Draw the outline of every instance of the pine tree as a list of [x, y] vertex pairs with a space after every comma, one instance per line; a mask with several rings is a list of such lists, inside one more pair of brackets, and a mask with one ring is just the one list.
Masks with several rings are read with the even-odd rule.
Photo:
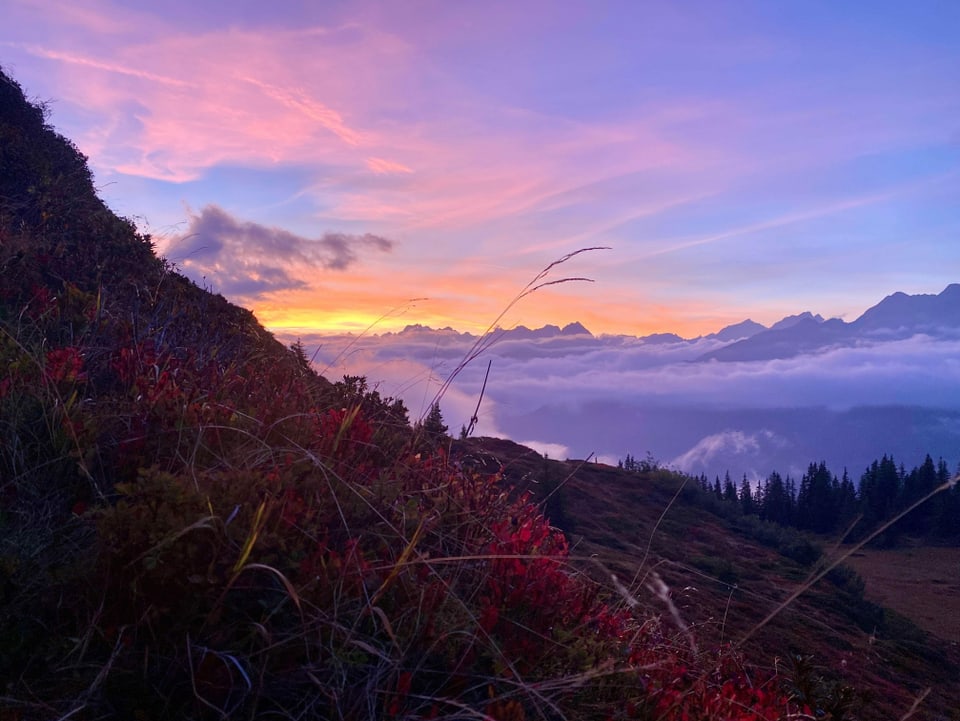
[[298, 366], [301, 371], [308, 373], [312, 372], [311, 364], [306, 354], [305, 349], [299, 337], [296, 342], [291, 345], [291, 350], [293, 353]]
[[724, 500], [735, 504], [738, 500], [738, 496], [736, 488], [731, 479], [728, 471], [726, 471], [723, 489], [723, 496]]
[[780, 474], [774, 471], [768, 478], [764, 488], [763, 499], [760, 508], [760, 514], [762, 519], [784, 525], [793, 524], [792, 501], [790, 494]]
[[807, 529], [822, 533], [834, 530], [837, 517], [837, 509], [833, 492], [834, 480], [825, 463], [815, 464], [811, 463], [806, 474], [802, 477], [797, 502], [797, 525], [801, 528]]
[[448, 428], [443, 419], [440, 407], [438, 402], [434, 402], [431, 406], [429, 411], [420, 426], [421, 431], [430, 444], [437, 448], [447, 437]]
[[901, 479], [896, 465], [893, 459], [884, 455], [880, 461], [874, 461], [861, 477], [860, 488], [861, 503], [867, 524], [872, 524], [889, 517], [895, 508], [897, 499], [900, 494]]
[[[937, 487], [938, 473], [932, 458], [928, 453], [922, 465], [914, 469], [903, 478], [903, 486], [898, 507], [905, 508], [914, 503], [932, 491]], [[939, 499], [935, 498], [917, 508], [898, 524], [901, 530], [912, 533], [923, 533], [928, 530], [931, 518], [936, 514]]]
[[837, 510], [837, 522], [841, 528], [846, 528], [853, 520], [859, 512], [859, 504], [854, 483], [850, 478], [847, 469], [845, 468], [842, 476], [835, 490], [835, 503]]
[[755, 504], [753, 492], [749, 481], [746, 474], [743, 475], [739, 492], [739, 498], [743, 515], [754, 515], [757, 511]]

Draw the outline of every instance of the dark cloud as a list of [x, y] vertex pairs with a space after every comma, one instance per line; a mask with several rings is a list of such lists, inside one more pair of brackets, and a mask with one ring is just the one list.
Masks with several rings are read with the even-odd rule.
[[306, 287], [307, 283], [297, 276], [310, 269], [345, 270], [357, 262], [359, 250], [391, 251], [394, 245], [391, 240], [372, 234], [327, 233], [318, 238], [307, 238], [285, 230], [235, 218], [218, 206], [208, 205], [197, 215], [192, 215], [186, 232], [172, 241], [170, 251], [173, 260], [182, 266], [187, 275], [228, 295], [252, 298], [274, 291]]

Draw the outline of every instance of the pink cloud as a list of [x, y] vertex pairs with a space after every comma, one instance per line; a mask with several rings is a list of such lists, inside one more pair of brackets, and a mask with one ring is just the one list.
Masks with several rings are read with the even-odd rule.
[[[369, 26], [344, 25], [290, 30], [267, 29], [251, 32], [235, 29], [197, 34], [175, 28], [134, 46], [112, 45], [67, 53], [55, 47], [34, 48], [35, 54], [58, 63], [66, 81], [63, 87], [70, 100], [104, 118], [78, 141], [98, 166], [129, 174], [176, 182], [199, 179], [207, 169], [223, 163], [266, 166], [319, 163], [337, 168], [333, 184], [323, 178], [313, 187], [333, 217], [403, 223], [405, 229], [442, 228], [481, 222], [558, 204], [557, 195], [583, 184], [671, 162], [691, 162], [693, 154], [674, 142], [667, 142], [652, 123], [629, 122], [590, 124], [548, 117], [517, 108], [497, 106], [433, 67], [428, 59], [407, 41]], [[403, 183], [364, 189], [338, 186], [336, 179], [362, 169], [385, 177], [410, 177], [415, 166], [418, 173]], [[392, 108], [431, 107], [442, 104], [442, 117], [425, 111], [401, 124], [390, 119]]]
[[[376, 136], [346, 117], [347, 98], [341, 96], [340, 80], [328, 81], [334, 53], [345, 53], [342, 44], [332, 42], [326, 58], [322, 46], [326, 34], [317, 30], [249, 32], [228, 30], [200, 35], [174, 34], [132, 46], [67, 53], [54, 48], [31, 47], [32, 54], [56, 62], [64, 78], [63, 91], [69, 100], [104, 119], [79, 142], [98, 165], [129, 174], [174, 181], [197, 179], [207, 169], [222, 163], [262, 165], [316, 163], [362, 166], [369, 153], [358, 155], [355, 148], [377, 146]], [[347, 48], [351, 53], [363, 55], [364, 47]]]
[[310, 97], [307, 91], [302, 88], [286, 88], [264, 82], [252, 77], [245, 77], [241, 79], [255, 86], [267, 96], [287, 107], [296, 114], [301, 114], [315, 121], [349, 145], [353, 146], [366, 144], [362, 134], [346, 125], [341, 114], [318, 102]]
[[375, 173], [383, 175], [398, 174], [407, 174], [415, 172], [410, 168], [400, 163], [380, 158], [372, 157], [367, 159], [366, 163], [369, 169]]
[[[123, 35], [129, 38], [139, 28], [146, 27], [147, 15], [127, 7], [113, 5], [109, 7], [95, 3], [80, 2], [64, 3], [54, 0], [9, 0], [9, 9], [14, 12], [18, 11], [22, 13], [25, 24], [21, 29], [27, 29], [38, 16], [46, 20], [45, 35], [49, 37], [51, 31], [65, 27], [73, 31], [74, 37], [80, 30], [103, 35]], [[163, 23], [155, 17], [150, 17], [151, 22], [150, 27], [156, 28]]]
[[[645, 9], [639, 44], [593, 25], [590, 11], [567, 4], [517, 8], [509, 3], [452, 11], [443, 3], [400, 10], [380, 3], [308, 4], [266, 13], [238, 7], [234, 16], [192, 12], [188, 4], [141, 14], [95, 0], [61, 9], [51, 0], [12, 3], [23, 37], [8, 45], [46, 79], [42, 94], [61, 100], [74, 127], [62, 128], [90, 156], [100, 179], [118, 173], [170, 182], [198, 181], [181, 191], [196, 208], [214, 202], [234, 213], [251, 205], [249, 218], [313, 239], [330, 232], [379, 235], [399, 241], [390, 263], [365, 267], [355, 282], [338, 278], [336, 289], [366, 319], [407, 298], [426, 294], [438, 299], [425, 321], [474, 327], [497, 312], [542, 264], [579, 246], [614, 245], [616, 260], [592, 260], [585, 274], [598, 277], [598, 286], [529, 299], [523, 311], [541, 323], [585, 319], [598, 331], [704, 331], [716, 320], [743, 320], [730, 298], [743, 293], [744, 262], [723, 252], [747, 250], [755, 240], [774, 248], [780, 234], [801, 233], [816, 220], [887, 201], [901, 188], [863, 181], [843, 165], [935, 134], [952, 119], [941, 96], [894, 104], [891, 99], [912, 97], [882, 83], [854, 84], [821, 74], [768, 77], [765, 63], [790, 57], [776, 35], [718, 27], [712, 15], [692, 25], [687, 14], [660, 6]], [[284, 287], [278, 275], [270, 301], [275, 321], [307, 319], [332, 293]], [[173, 225], [183, 218], [178, 189], [121, 177], [115, 187], [159, 188], [157, 206], [134, 209]], [[236, 167], [236, 178], [277, 178], [260, 204], [254, 192], [204, 185], [203, 178]], [[696, 301], [674, 302], [691, 276], [699, 278]], [[708, 50], [669, 44], [676, 38], [706, 42]], [[716, 88], [686, 69], [716, 73]], [[284, 269], [294, 281], [310, 277], [292, 266]], [[567, 47], [556, 39], [569, 37], [580, 43]], [[728, 80], [743, 70], [743, 83]]]
[[47, 59], [103, 71], [109, 73], [128, 76], [152, 82], [181, 88], [198, 87], [196, 84], [180, 79], [131, 67], [127, 67], [121, 64], [103, 61], [69, 52], [62, 52], [33, 45], [23, 47], [26, 51], [33, 55]]

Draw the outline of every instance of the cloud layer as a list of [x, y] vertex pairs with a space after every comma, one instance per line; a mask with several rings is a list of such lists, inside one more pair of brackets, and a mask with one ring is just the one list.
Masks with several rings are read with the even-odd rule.
[[[924, 453], [942, 454], [952, 464], [960, 460], [960, 342], [919, 335], [905, 339], [829, 349], [819, 353], [780, 360], [725, 363], [695, 360], [721, 345], [717, 340], [654, 342], [623, 336], [578, 336], [536, 340], [504, 340], [456, 374], [456, 403], [440, 400], [449, 426], [455, 430], [470, 417], [479, 394], [488, 359], [493, 362], [478, 433], [526, 439], [535, 448], [561, 447], [573, 457], [623, 458], [628, 452], [641, 458], [647, 451], [668, 464], [696, 473], [764, 476], [775, 468], [784, 473], [801, 473], [810, 461], [826, 459], [839, 468], [848, 465], [855, 471], [886, 452], [907, 463], [920, 462]], [[317, 366], [329, 376], [361, 372], [390, 394], [403, 396], [415, 414], [425, 411], [441, 383], [461, 366], [475, 340], [450, 331], [409, 330], [402, 333], [373, 336], [303, 337], [309, 348], [317, 348]]]

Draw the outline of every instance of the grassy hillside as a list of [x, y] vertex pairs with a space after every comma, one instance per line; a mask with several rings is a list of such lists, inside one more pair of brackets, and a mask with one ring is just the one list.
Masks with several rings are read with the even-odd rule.
[[[332, 384], [314, 373], [301, 355], [277, 343], [248, 312], [196, 287], [154, 255], [151, 242], [97, 199], [83, 155], [50, 128], [14, 81], [0, 74], [0, 680], [0, 719], [479, 719], [684, 719], [879, 718], [875, 708], [907, 711], [918, 673], [936, 688], [932, 709], [941, 708], [947, 658], [892, 657], [906, 646], [858, 646], [865, 636], [855, 580], [840, 576], [815, 605], [791, 604], [786, 614], [748, 638], [760, 610], [784, 596], [807, 572], [682, 499], [670, 506], [680, 480], [668, 474], [651, 480], [596, 466], [575, 467], [549, 463], [517, 445], [476, 441], [457, 447], [410, 427], [403, 403], [381, 397], [357, 377]], [[890, 704], [856, 710], [818, 672], [785, 659], [799, 650]], [[833, 656], [816, 644], [845, 623]], [[543, 504], [563, 532], [546, 520], [535, 494], [557, 489]], [[916, 656], [941, 652], [917, 639]], [[869, 623], [888, 629], [867, 604]], [[655, 530], [655, 516], [671, 509]]]
[[[664, 471], [632, 473], [595, 463], [547, 461], [534, 451], [501, 439], [471, 440], [464, 449], [468, 457], [503, 464], [505, 475], [514, 483], [531, 490], [551, 518], [567, 529], [575, 557], [588, 559], [598, 580], [616, 573], [644, 611], [674, 621], [674, 611], [657, 591], [658, 578], [665, 583], [681, 624], [691, 629], [700, 644], [731, 644], [742, 649], [757, 666], [793, 679], [815, 667], [812, 677], [823, 679], [812, 691], [823, 709], [840, 700], [848, 703], [849, 717], [879, 719], [902, 718], [918, 697], [930, 691], [912, 718], [949, 719], [960, 717], [960, 653], [954, 639], [925, 632], [904, 615], [922, 605], [930, 614], [929, 601], [934, 595], [940, 604], [957, 603], [960, 593], [934, 581], [957, 569], [942, 568], [927, 588], [916, 565], [932, 554], [952, 553], [951, 549], [919, 549], [884, 554], [911, 554], [912, 576], [896, 574], [871, 551], [860, 552], [788, 605], [763, 628], [756, 627], [795, 590], [848, 549], [836, 548], [829, 539], [807, 537], [794, 531], [730, 513], [729, 507], [700, 492], [695, 481]], [[957, 624], [947, 605], [941, 605], [938, 628]], [[878, 570], [898, 579], [897, 592], [879, 584]], [[850, 567], [863, 568], [871, 580], [867, 585]], [[880, 606], [881, 601], [897, 607], [900, 613]], [[882, 566], [871, 569], [863, 564], [868, 559]], [[793, 662], [797, 655], [805, 660], [798, 670]]]

